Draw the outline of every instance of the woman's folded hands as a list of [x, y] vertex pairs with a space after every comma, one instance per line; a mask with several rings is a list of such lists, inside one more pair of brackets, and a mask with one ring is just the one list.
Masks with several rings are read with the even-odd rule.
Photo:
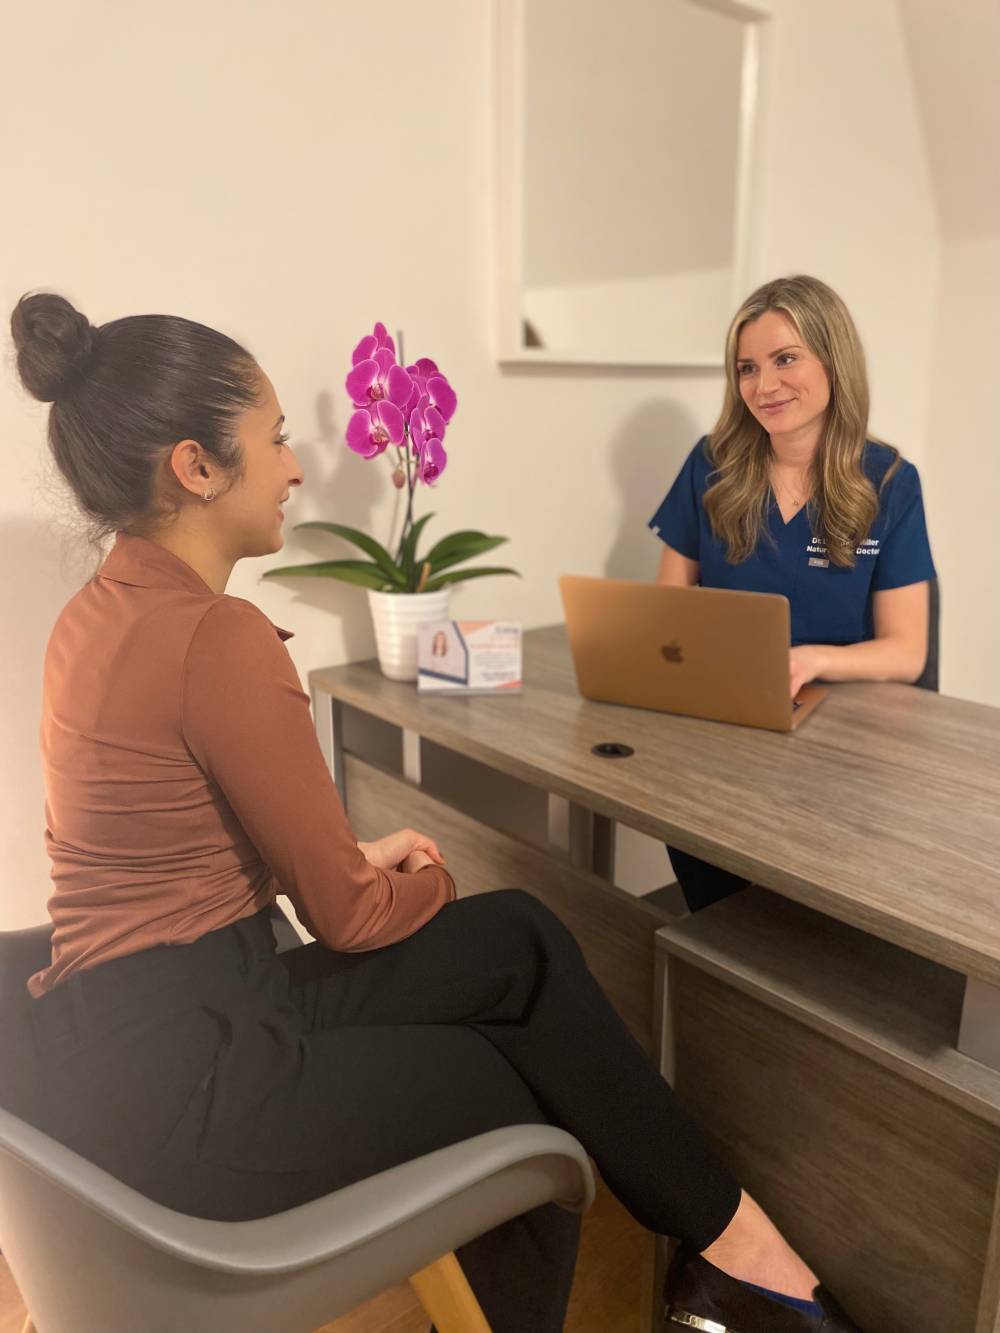
[[372, 842], [358, 842], [358, 847], [372, 865], [384, 870], [400, 870], [404, 872], [412, 872], [433, 864], [444, 865], [445, 861], [433, 839], [410, 828], [406, 828], [392, 833]]

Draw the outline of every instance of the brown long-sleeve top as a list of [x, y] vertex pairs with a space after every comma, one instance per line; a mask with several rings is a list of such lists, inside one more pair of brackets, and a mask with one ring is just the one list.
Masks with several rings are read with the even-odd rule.
[[437, 865], [412, 873], [378, 870], [360, 852], [315, 736], [307, 698], [282, 640], [289, 637], [247, 601], [213, 592], [190, 566], [155, 543], [122, 533], [98, 575], [68, 603], [54, 629], [46, 653], [41, 741], [46, 785], [46, 837], [55, 888], [48, 905], [54, 924], [52, 965], [32, 977], [28, 989], [37, 997], [79, 970], [159, 944], [183, 944], [259, 911], [284, 891], [314, 936], [334, 950], [358, 951], [390, 944], [411, 935], [455, 895], [451, 876]]

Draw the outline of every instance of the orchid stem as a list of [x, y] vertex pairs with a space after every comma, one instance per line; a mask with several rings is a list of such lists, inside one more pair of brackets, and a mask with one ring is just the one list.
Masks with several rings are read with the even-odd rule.
[[[393, 537], [400, 510], [401, 496], [394, 486], [394, 496], [393, 515], [390, 527], [389, 540], [387, 544], [391, 550], [394, 544]], [[394, 467], [388, 451], [385, 456], [393, 472], [401, 470], [403, 465], [402, 452], [399, 446], [392, 446], [396, 454], [396, 462]]]
[[396, 555], [397, 565], [402, 558], [403, 545], [412, 526], [413, 518], [413, 500], [414, 480], [411, 464], [411, 451], [409, 447], [409, 427], [405, 425], [404, 444], [398, 448], [401, 466], [405, 457], [405, 465], [407, 488], [407, 505]]
[[409, 534], [413, 521], [413, 502], [414, 480], [412, 472], [412, 462], [409, 449], [407, 449], [406, 469], [407, 475], [407, 507], [403, 527], [404, 537]]
[[[416, 479], [413, 469], [412, 451], [410, 445], [409, 427], [407, 422], [405, 429], [403, 445], [398, 450], [405, 458], [405, 464], [407, 491], [407, 505], [396, 558], [397, 564], [401, 561], [403, 546], [413, 524], [413, 497]], [[397, 328], [396, 341], [396, 349], [398, 364], [405, 367], [405, 356], [402, 330]], [[425, 566], [421, 574], [419, 586], [415, 590], [419, 592], [427, 578], [429, 567]]]

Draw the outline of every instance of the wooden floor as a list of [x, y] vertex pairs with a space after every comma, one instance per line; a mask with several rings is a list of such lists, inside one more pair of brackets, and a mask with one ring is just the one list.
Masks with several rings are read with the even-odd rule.
[[[642, 1264], [648, 1242], [647, 1234], [636, 1224], [602, 1184], [595, 1203], [584, 1222], [580, 1253], [565, 1333], [637, 1333]], [[318, 1333], [427, 1333], [428, 1323], [407, 1284], [401, 1284], [351, 1313], [324, 1326]], [[5, 1262], [0, 1258], [0, 1333], [20, 1333], [26, 1312]]]

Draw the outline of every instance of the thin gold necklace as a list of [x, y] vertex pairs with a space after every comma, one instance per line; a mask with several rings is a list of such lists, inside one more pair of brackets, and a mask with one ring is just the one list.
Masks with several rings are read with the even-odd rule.
[[770, 483], [780, 507], [782, 502], [782, 496], [791, 501], [792, 505], [796, 509], [800, 508], [808, 501], [810, 492], [808, 490], [802, 495], [793, 494], [783, 483], [779, 483], [772, 472], [770, 476]]
[[808, 496], [796, 496], [786, 491], [779, 490], [777, 494], [779, 508], [781, 504], [783, 495], [785, 500], [790, 502], [795, 509], [801, 508], [807, 502]]

